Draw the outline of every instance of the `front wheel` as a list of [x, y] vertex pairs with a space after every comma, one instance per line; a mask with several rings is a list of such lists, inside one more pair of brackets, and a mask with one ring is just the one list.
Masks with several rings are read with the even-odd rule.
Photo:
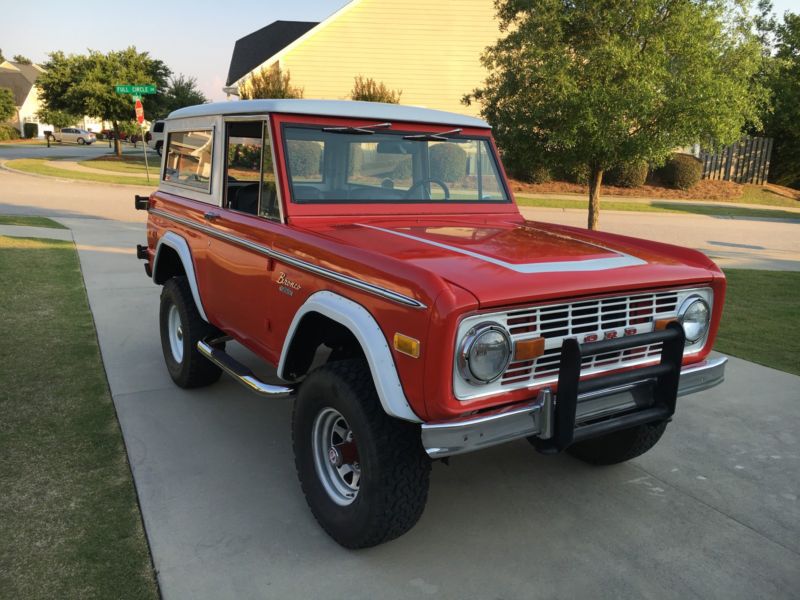
[[302, 489], [313, 514], [322, 527], [333, 539], [346, 548], [365, 548], [391, 540], [405, 533], [415, 525], [424, 510], [429, 486], [430, 460], [422, 449], [419, 426], [389, 417], [381, 407], [367, 363], [362, 360], [345, 360], [327, 364], [311, 373], [302, 384], [295, 403], [292, 426], [295, 462]]
[[628, 461], [645, 453], [655, 446], [662, 436], [667, 426], [666, 420], [660, 422], [641, 425], [574, 444], [566, 449], [569, 454], [587, 463], [597, 465], [609, 465]]
[[81, 145], [85, 145], [86, 143], [84, 139], [82, 138], [78, 138], [77, 141], [78, 144]]
[[156, 145], [156, 148], [155, 148], [158, 155], [158, 156], [162, 156], [162, 142], [158, 142]]
[[197, 349], [197, 342], [219, 335], [219, 330], [202, 319], [195, 305], [188, 282], [185, 277], [173, 277], [166, 282], [162, 290], [160, 309], [160, 328], [162, 349], [168, 371], [174, 382], [180, 387], [189, 388], [204, 386], [216, 382], [221, 376], [221, 369], [206, 359]]

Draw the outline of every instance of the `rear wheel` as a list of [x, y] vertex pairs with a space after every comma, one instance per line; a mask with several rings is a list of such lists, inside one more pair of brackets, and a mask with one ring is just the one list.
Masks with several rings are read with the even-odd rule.
[[204, 386], [215, 382], [221, 377], [221, 370], [198, 352], [197, 347], [198, 341], [220, 335], [220, 331], [202, 319], [195, 305], [188, 282], [185, 277], [173, 277], [166, 282], [162, 290], [160, 310], [160, 328], [162, 348], [167, 368], [172, 379], [179, 387], [190, 388]]
[[363, 360], [345, 360], [327, 364], [309, 374], [298, 392], [293, 415], [293, 442], [296, 466], [302, 489], [313, 514], [322, 527], [336, 541], [346, 548], [365, 548], [385, 542], [404, 534], [418, 521], [425, 507], [429, 484], [430, 462], [421, 445], [419, 426], [389, 417], [380, 405], [368, 366]]
[[566, 450], [569, 454], [585, 462], [596, 465], [609, 465], [628, 461], [645, 453], [655, 446], [662, 436], [667, 426], [666, 420], [657, 423], [645, 424], [574, 444]]

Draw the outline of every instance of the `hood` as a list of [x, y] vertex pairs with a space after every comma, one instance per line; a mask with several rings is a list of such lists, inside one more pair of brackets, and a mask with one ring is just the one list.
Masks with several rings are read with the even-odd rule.
[[657, 288], [710, 281], [717, 269], [706, 256], [693, 250], [621, 236], [537, 222], [510, 219], [506, 216], [477, 222], [468, 218], [426, 219], [424, 224], [408, 220], [366, 219], [359, 223], [316, 225], [311, 227], [316, 232], [343, 244], [414, 264], [472, 293], [483, 308], [539, 300], [597, 294], [622, 290]]

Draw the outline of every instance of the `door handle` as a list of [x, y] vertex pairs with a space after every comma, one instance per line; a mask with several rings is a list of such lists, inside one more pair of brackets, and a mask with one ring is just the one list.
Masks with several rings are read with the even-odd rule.
[[212, 222], [219, 218], [220, 214], [213, 212], [207, 212], [203, 214], [204, 218], [204, 219], [208, 221], [212, 221]]

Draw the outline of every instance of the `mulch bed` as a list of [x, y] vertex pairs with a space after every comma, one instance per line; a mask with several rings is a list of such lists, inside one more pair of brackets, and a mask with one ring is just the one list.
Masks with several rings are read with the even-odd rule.
[[[712, 180], [702, 180], [690, 190], [681, 190], [652, 185], [646, 185], [634, 188], [627, 188], [602, 185], [601, 195], [623, 196], [643, 198], [726, 200], [731, 200], [739, 197], [743, 194], [744, 186], [733, 182]], [[562, 181], [553, 181], [545, 183], [534, 184], [511, 180], [511, 187], [514, 192], [536, 194], [561, 194], [568, 193], [573, 194], [588, 195], [588, 186]]]

